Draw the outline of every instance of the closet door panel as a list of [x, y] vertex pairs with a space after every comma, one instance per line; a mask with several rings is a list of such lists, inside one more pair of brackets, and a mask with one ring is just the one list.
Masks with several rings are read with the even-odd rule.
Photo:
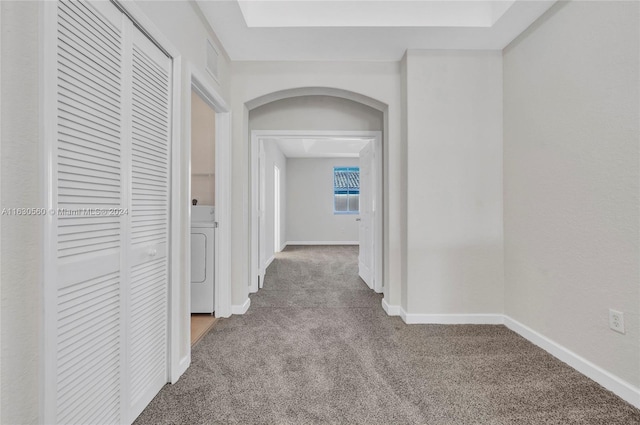
[[169, 165], [170, 143], [171, 61], [140, 32], [134, 29], [132, 39], [131, 118], [131, 245], [130, 264], [131, 268], [130, 305], [131, 316], [129, 338], [131, 350], [129, 366], [131, 385], [131, 410], [134, 417], [138, 415], [167, 381], [168, 360], [167, 356], [168, 284], [169, 186], [170, 182]]
[[57, 3], [57, 74], [56, 137], [54, 143], [54, 159], [53, 206], [57, 213], [53, 219], [55, 233], [51, 238], [56, 248], [57, 268], [54, 320], [55, 382], [49, 382], [55, 389], [54, 405], [46, 404], [47, 421], [54, 423], [121, 423], [120, 392], [123, 384], [121, 380], [122, 343], [121, 332], [121, 291], [122, 279], [120, 259], [123, 218], [106, 213], [111, 209], [120, 209], [123, 203], [121, 154], [123, 133], [122, 118], [122, 16], [110, 3], [65, 2]]

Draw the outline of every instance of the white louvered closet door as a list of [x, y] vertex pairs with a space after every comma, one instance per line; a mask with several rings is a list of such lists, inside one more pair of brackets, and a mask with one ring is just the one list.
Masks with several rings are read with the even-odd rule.
[[66, 424], [119, 424], [132, 422], [167, 381], [168, 313], [168, 240], [171, 61], [153, 44], [110, 2], [63, 1], [56, 4], [56, 22], [55, 83], [55, 123], [51, 149], [50, 207], [57, 212], [48, 221], [49, 248], [45, 281], [45, 423]]
[[130, 301], [130, 326], [128, 345], [131, 349], [128, 374], [131, 380], [131, 420], [135, 419], [167, 381], [168, 356], [167, 352], [168, 294], [168, 283], [169, 183], [170, 107], [171, 61], [136, 28], [132, 28], [131, 83], [131, 174], [130, 241], [131, 245], [130, 266], [131, 283], [128, 297]]

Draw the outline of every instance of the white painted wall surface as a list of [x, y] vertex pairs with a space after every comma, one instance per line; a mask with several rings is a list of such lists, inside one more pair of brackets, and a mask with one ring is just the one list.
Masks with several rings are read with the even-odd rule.
[[403, 307], [408, 314], [444, 314], [503, 313], [502, 158], [502, 52], [477, 51], [409, 51], [406, 57], [407, 116], [407, 305]]
[[356, 219], [360, 215], [354, 214], [334, 214], [333, 207], [333, 168], [337, 166], [359, 166], [359, 158], [287, 158], [287, 175], [286, 186], [288, 199], [286, 223], [288, 242], [359, 242], [359, 227]]
[[384, 280], [386, 285], [384, 290], [389, 302], [399, 304], [400, 256], [401, 237], [400, 226], [404, 209], [400, 201], [401, 180], [400, 157], [400, 87], [399, 64], [394, 62], [232, 62], [232, 73], [233, 148], [232, 155], [233, 194], [232, 209], [233, 220], [232, 269], [232, 304], [237, 305], [244, 303], [248, 296], [249, 247], [249, 160], [248, 111], [245, 104], [259, 97], [283, 90], [310, 87], [326, 87], [345, 90], [368, 96], [388, 105], [388, 115], [385, 124], [383, 148], [385, 156], [384, 172], [385, 200], [385, 265]]
[[[508, 315], [638, 388], [640, 384], [639, 185], [639, 93], [640, 5], [636, 2], [563, 2], [554, 7], [536, 24], [504, 50], [504, 170], [505, 174], [504, 197], [506, 311]], [[615, 333], [608, 328], [608, 308], [624, 311], [626, 335]]]
[[215, 205], [215, 125], [216, 115], [214, 110], [208, 103], [204, 101], [196, 91], [192, 89], [191, 92], [191, 199], [198, 199], [198, 205]]
[[286, 182], [288, 173], [287, 160], [278, 147], [276, 143], [270, 142], [265, 142], [264, 146], [265, 152], [265, 205], [266, 245], [265, 260], [269, 260], [275, 254], [275, 235], [274, 217], [275, 205], [274, 192], [275, 188], [274, 179], [274, 166], [278, 167], [280, 171], [280, 236], [281, 246], [287, 239], [286, 224], [287, 210], [286, 212], [287, 198]]
[[[0, 280], [2, 297], [0, 303], [1, 326], [0, 399], [1, 411], [0, 424], [38, 424], [39, 409], [40, 327], [42, 316], [41, 292], [42, 278], [43, 220], [37, 216], [5, 216], [1, 220], [2, 244], [0, 254], [1, 263]], [[39, 115], [39, 13], [41, 4], [36, 2], [0, 2], [1, 13], [1, 50], [2, 64], [0, 108], [2, 115], [0, 171], [0, 208], [38, 208], [43, 206], [42, 187], [42, 168], [40, 164]]]
[[[227, 101], [230, 96], [230, 61], [213, 30], [203, 16], [195, 2], [178, 0], [158, 1], [135, 0], [135, 3], [172, 44], [179, 50], [182, 56], [183, 66], [188, 62], [207, 77], [208, 83]], [[211, 77], [205, 69], [206, 65], [206, 42], [208, 38], [219, 52], [218, 60], [219, 72], [217, 80]]]
[[336, 130], [359, 131], [382, 131], [383, 123], [383, 114], [379, 111], [350, 100], [326, 96], [308, 96], [285, 99], [268, 104], [250, 111], [249, 123], [252, 130], [323, 130], [332, 131]]

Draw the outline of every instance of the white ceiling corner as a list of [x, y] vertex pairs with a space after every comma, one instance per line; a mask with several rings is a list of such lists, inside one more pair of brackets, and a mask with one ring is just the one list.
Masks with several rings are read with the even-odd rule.
[[232, 60], [345, 61], [363, 60], [386, 61], [398, 61], [407, 49], [464, 49], [501, 50], [553, 5], [557, 0], [343, 0], [197, 0], [204, 15], [209, 21]]
[[356, 137], [332, 137], [322, 136], [286, 137], [282, 136], [278, 137], [264, 138], [263, 140], [268, 143], [274, 143], [286, 158], [355, 158], [359, 157], [359, 153], [371, 140], [370, 138]]

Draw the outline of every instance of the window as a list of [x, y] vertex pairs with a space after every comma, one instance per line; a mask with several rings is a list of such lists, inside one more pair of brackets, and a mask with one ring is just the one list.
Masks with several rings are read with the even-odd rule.
[[359, 194], [360, 190], [359, 167], [334, 167], [334, 214], [359, 214]]

